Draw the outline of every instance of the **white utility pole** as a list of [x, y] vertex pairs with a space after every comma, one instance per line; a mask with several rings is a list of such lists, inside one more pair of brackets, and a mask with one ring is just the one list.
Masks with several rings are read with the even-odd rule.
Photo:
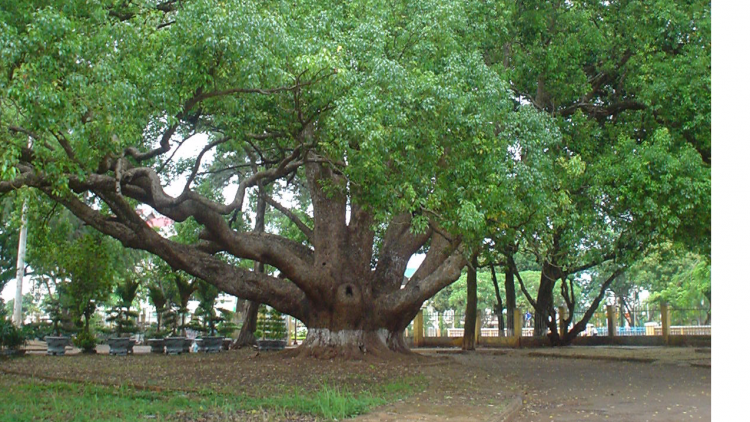
[[[21, 226], [19, 236], [19, 242], [17, 260], [17, 267], [16, 278], [17, 286], [12, 320], [15, 325], [19, 327], [23, 324], [22, 299], [23, 299], [23, 282], [25, 270], [25, 261], [27, 238], [27, 215], [28, 207], [27, 200], [25, 200], [22, 207]], [[28, 148], [31, 149], [33, 145], [33, 138], [29, 137], [28, 142]]]
[[20, 327], [23, 323], [22, 303], [23, 291], [23, 282], [25, 270], [25, 260], [27, 237], [27, 204], [25, 200], [22, 209], [21, 225], [19, 239], [17, 262], [16, 282], [17, 284], [13, 315], [13, 321], [15, 325]]

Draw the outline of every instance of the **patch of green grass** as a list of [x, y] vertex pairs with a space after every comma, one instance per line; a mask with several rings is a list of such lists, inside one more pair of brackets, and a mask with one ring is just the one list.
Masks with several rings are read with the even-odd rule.
[[371, 408], [387, 402], [385, 398], [375, 396], [368, 392], [362, 393], [356, 395], [344, 390], [324, 385], [316, 393], [308, 394], [296, 390], [291, 394], [268, 398], [259, 400], [259, 406], [265, 408], [272, 408], [278, 410], [289, 410], [300, 413], [318, 416], [328, 420], [336, 420], [364, 413]]
[[241, 393], [233, 394], [206, 389], [196, 393], [143, 391], [128, 386], [114, 387], [80, 383], [60, 382], [48, 382], [22, 377], [0, 375], [0, 422], [21, 421], [143, 421], [147, 416], [150, 420], [163, 421], [176, 412], [183, 412], [194, 415], [209, 412], [224, 414], [255, 409], [271, 409], [280, 413], [289, 412], [313, 415], [328, 420], [336, 420], [364, 413], [372, 408], [406, 396], [417, 387], [420, 381], [409, 382], [402, 381], [376, 386], [367, 391], [356, 393], [325, 384], [317, 391], [304, 392], [294, 389], [290, 392], [270, 397], [254, 398]]
[[289, 410], [299, 413], [309, 414], [322, 417], [327, 420], [338, 420], [366, 413], [371, 409], [397, 399], [406, 397], [419, 388], [423, 387], [424, 380], [416, 379], [403, 380], [375, 386], [369, 390], [358, 393], [352, 393], [347, 390], [325, 384], [318, 391], [311, 394], [305, 394], [295, 389], [293, 393], [261, 400], [259, 406], [265, 408], [269, 407], [280, 410]]
[[211, 397], [171, 392], [157, 392], [138, 390], [128, 387], [108, 387], [88, 384], [61, 382], [44, 382], [20, 378], [11, 379], [3, 376], [0, 380], [0, 386], [4, 392], [0, 397], [0, 421], [112, 421], [135, 421], [150, 416], [157, 420], [164, 420], [164, 417], [177, 411], [199, 411], [216, 408], [226, 404], [226, 398]]

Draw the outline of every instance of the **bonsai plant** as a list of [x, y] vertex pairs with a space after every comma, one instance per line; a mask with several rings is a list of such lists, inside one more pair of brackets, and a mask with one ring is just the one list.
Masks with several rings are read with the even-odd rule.
[[165, 311], [164, 318], [165, 323], [171, 328], [169, 336], [165, 337], [164, 340], [165, 349], [167, 354], [179, 354], [189, 352], [190, 341], [186, 337], [178, 335], [179, 331], [183, 329], [183, 327], [180, 323], [180, 321], [177, 308], [166, 312]]
[[197, 282], [188, 280], [184, 275], [178, 272], [175, 272], [173, 277], [175, 285], [177, 289], [177, 311], [181, 319], [180, 328], [183, 336], [186, 336], [186, 329], [189, 328], [189, 323], [185, 322], [190, 313], [188, 306], [191, 298], [197, 287]]
[[82, 353], [96, 353], [96, 346], [97, 342], [94, 336], [88, 328], [84, 328], [76, 335], [72, 342], [77, 347], [81, 349]]
[[189, 352], [191, 342], [186, 336], [186, 329], [190, 327], [190, 323], [186, 323], [187, 317], [191, 314], [188, 307], [190, 299], [196, 288], [195, 282], [190, 282], [186, 276], [179, 272], [174, 271], [168, 276], [172, 281], [171, 287], [175, 288], [167, 296], [171, 302], [171, 307], [166, 310], [162, 316], [162, 319], [165, 326], [170, 327], [171, 334], [164, 339], [167, 354], [179, 354]]
[[213, 353], [218, 352], [222, 349], [223, 337], [217, 335], [217, 323], [223, 321], [223, 318], [216, 315], [215, 306], [215, 302], [219, 292], [216, 287], [203, 281], [197, 281], [197, 294], [200, 301], [198, 308], [196, 310], [195, 315], [198, 319], [199, 323], [197, 327], [191, 327], [202, 333], [201, 337], [196, 341], [200, 349], [198, 350]]
[[136, 341], [130, 339], [129, 335], [138, 331], [134, 320], [138, 314], [130, 309], [136, 296], [139, 283], [131, 279], [127, 279], [115, 288], [115, 292], [120, 298], [116, 306], [110, 309], [107, 321], [114, 324], [115, 337], [109, 339], [108, 343], [110, 347], [110, 354], [115, 355], [125, 355], [132, 352], [132, 348]]
[[52, 323], [52, 331], [53, 335], [46, 336], [44, 339], [47, 345], [47, 355], [65, 355], [65, 348], [69, 342], [69, 338], [62, 335], [63, 334], [65, 325], [70, 324], [70, 319], [68, 313], [61, 304], [60, 297], [63, 293], [62, 288], [57, 297], [48, 297], [43, 306], [49, 317]]
[[222, 348], [228, 351], [232, 341], [231, 335], [236, 332], [240, 328], [236, 323], [232, 322], [234, 318], [234, 312], [222, 308], [218, 308], [219, 313], [220, 312], [222, 320], [217, 324], [217, 331], [219, 335], [223, 338], [222, 343]]
[[96, 353], [96, 339], [92, 334], [90, 328], [90, 320], [96, 310], [97, 304], [92, 298], [86, 303], [74, 303], [73, 307], [74, 311], [71, 313], [80, 314], [85, 321], [81, 322], [80, 318], [75, 321], [79, 329], [72, 342], [77, 347], [84, 353]]
[[157, 317], [156, 326], [146, 332], [146, 337], [152, 353], [164, 353], [164, 337], [166, 336], [166, 332], [162, 330], [162, 322], [164, 315], [167, 311], [168, 299], [161, 287], [155, 284], [151, 284], [147, 287], [149, 298], [156, 309]]
[[275, 309], [266, 305], [262, 305], [259, 310], [258, 321], [258, 328], [255, 333], [256, 339], [258, 339], [258, 346], [260, 350], [283, 350], [286, 346], [287, 342], [286, 335], [287, 332], [285, 323], [281, 313]]

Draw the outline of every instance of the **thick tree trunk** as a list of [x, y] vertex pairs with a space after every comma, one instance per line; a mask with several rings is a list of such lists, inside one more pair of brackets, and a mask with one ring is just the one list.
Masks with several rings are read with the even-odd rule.
[[329, 296], [329, 300], [309, 315], [305, 323], [308, 330], [305, 341], [296, 349], [288, 353], [297, 356], [308, 356], [327, 359], [334, 358], [355, 359], [372, 357], [387, 358], [400, 354], [410, 353], [404, 338], [404, 330], [415, 316], [421, 307], [421, 301], [399, 314], [388, 314], [383, 312], [377, 301], [371, 300], [371, 294], [368, 290], [368, 283], [362, 283], [351, 280], [338, 285]]
[[467, 280], [467, 303], [465, 313], [465, 319], [463, 340], [462, 347], [463, 350], [475, 350], [476, 321], [477, 319], [477, 275], [476, 270], [477, 260], [476, 257], [472, 259], [472, 265], [468, 267]]
[[[235, 341], [232, 345], [233, 350], [257, 345], [257, 340], [254, 334], [257, 328], [258, 314], [260, 303], [255, 301], [246, 301], [242, 301], [243, 322], [242, 326]], [[254, 232], [261, 233], [265, 231], [266, 202], [263, 195], [258, 195], [256, 206], [256, 212]], [[262, 263], [256, 262], [254, 266], [254, 271], [264, 273], [266, 268]], [[258, 189], [265, 189], [261, 185]]]
[[[505, 280], [506, 306], [506, 314], [508, 330], [513, 330], [514, 324], [514, 312], [516, 308], [516, 296], [513, 270], [509, 264], [505, 270]], [[513, 333], [513, 335], [520, 335], [520, 333]]]
[[537, 305], [535, 310], [534, 331], [534, 336], [544, 336], [549, 328], [550, 321], [550, 317], [554, 315], [554, 295], [553, 297], [554, 285], [559, 277], [559, 273], [558, 269], [546, 261], [542, 267], [542, 271], [539, 288], [536, 301]]
[[553, 345], [565, 346], [570, 345], [577, 335], [585, 330], [588, 323], [599, 306], [607, 290], [612, 282], [621, 274], [625, 271], [625, 267], [622, 267], [615, 271], [602, 285], [598, 294], [594, 299], [592, 303], [584, 313], [580, 320], [577, 321], [570, 330], [566, 332], [564, 336], [557, 338]]
[[333, 358], [354, 359], [361, 359], [370, 357], [387, 358], [395, 357], [400, 354], [407, 354], [411, 353], [405, 342], [404, 331], [392, 331], [388, 329], [350, 329], [332, 330], [325, 328], [309, 328], [305, 341], [296, 349], [289, 353], [295, 356], [310, 357], [329, 359]]
[[534, 319], [534, 336], [543, 336], [546, 334], [548, 327], [548, 321], [552, 304], [552, 286], [551, 282], [543, 276], [537, 296], [537, 302], [538, 306], [535, 310]]
[[495, 308], [495, 313], [498, 319], [498, 324], [499, 336], [504, 336], [505, 327], [504, 323], [503, 312], [503, 303], [501, 293], [500, 295], [499, 283], [497, 279], [496, 273], [494, 265], [490, 264], [492, 279], [495, 291], [497, 304]]
[[257, 345], [257, 340], [254, 334], [257, 328], [258, 310], [260, 305], [258, 302], [250, 301], [243, 301], [242, 305], [243, 322], [242, 326], [235, 341], [232, 345], [232, 349], [239, 349], [250, 346]]

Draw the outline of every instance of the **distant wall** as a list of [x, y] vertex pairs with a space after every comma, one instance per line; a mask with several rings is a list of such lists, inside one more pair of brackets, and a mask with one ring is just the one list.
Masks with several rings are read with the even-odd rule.
[[[627, 346], [662, 346], [666, 345], [664, 337], [660, 336], [622, 336], [618, 337], [598, 336], [590, 336], [586, 337], [577, 337], [571, 344], [581, 346], [602, 346], [606, 345]], [[519, 348], [551, 347], [548, 337], [479, 337], [477, 345], [482, 347]], [[696, 347], [711, 347], [711, 336], [677, 335], [670, 335], [669, 340], [669, 346]], [[421, 347], [430, 348], [441, 348], [462, 347], [462, 337], [425, 337]], [[407, 338], [407, 343], [410, 347], [414, 347], [412, 338]]]

